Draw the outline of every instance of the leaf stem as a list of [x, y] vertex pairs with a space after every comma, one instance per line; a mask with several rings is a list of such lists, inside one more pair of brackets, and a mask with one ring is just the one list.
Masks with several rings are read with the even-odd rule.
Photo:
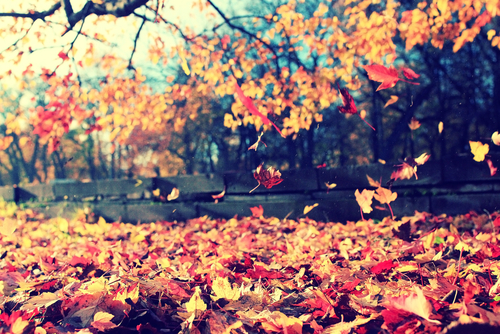
[[461, 262], [463, 250], [464, 248], [463, 246], [461, 249], [458, 263], [457, 272], [453, 282], [453, 285], [455, 285], [458, 278], [459, 273], [460, 269]]
[[377, 130], [363, 118], [362, 118], [360, 114], [358, 112], [358, 116], [369, 126], [375, 131]]

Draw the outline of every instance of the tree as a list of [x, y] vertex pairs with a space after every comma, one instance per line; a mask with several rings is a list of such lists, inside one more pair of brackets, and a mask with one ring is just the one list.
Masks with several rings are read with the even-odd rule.
[[[138, 130], [153, 133], [169, 133], [185, 146], [172, 151], [187, 150], [186, 140], [191, 144], [199, 101], [231, 101], [231, 111], [224, 114], [224, 125], [241, 135], [247, 132], [240, 126], [248, 126], [255, 131], [253, 138], [263, 129], [272, 143], [281, 141], [270, 155], [291, 167], [311, 167], [316, 163], [340, 164], [395, 159], [425, 148], [440, 156], [463, 150], [469, 137], [485, 137], [498, 123], [498, 106], [493, 102], [499, 97], [500, 81], [498, 67], [500, 36], [497, 37], [499, 5], [494, 1], [472, 2], [435, 0], [431, 2], [361, 0], [341, 2], [321, 1], [265, 1], [256, 9], [239, 9], [233, 14], [214, 0], [194, 2], [201, 14], [207, 16], [207, 27], [202, 30], [183, 26], [169, 15], [171, 9], [159, 1], [54, 1], [53, 5], [45, 8], [46, 2], [32, 1], [29, 6], [14, 3], [0, 13], [0, 23], [11, 28], [4, 30], [3, 37], [12, 36], [12, 45], [1, 53], [2, 61], [19, 65], [31, 54], [50, 51], [58, 62], [36, 72], [50, 85], [48, 103], [34, 111], [30, 120], [43, 145], [54, 151], [71, 122], [83, 124], [89, 132], [98, 131], [110, 136], [109, 141], [124, 146]], [[413, 68], [422, 75], [419, 87], [400, 83], [389, 92], [379, 91], [370, 83], [362, 66], [369, 64]], [[344, 120], [335, 110], [340, 103], [337, 84], [348, 89], [377, 131], [365, 127], [355, 118]], [[260, 113], [278, 125], [286, 139], [281, 139], [267, 120], [253, 113], [234, 95], [237, 84], [253, 102]], [[119, 28], [125, 26], [130, 39], [118, 47], [109, 26]], [[474, 66], [468, 74], [454, 68], [474, 59], [486, 64], [480, 74]], [[455, 111], [459, 94], [464, 109], [478, 109], [478, 113], [461, 119]], [[93, 66], [101, 73], [99, 87], [89, 87], [87, 73]], [[203, 144], [207, 150], [217, 147], [220, 155], [225, 145], [224, 137], [210, 137], [215, 146]], [[411, 132], [406, 125], [415, 116], [422, 120], [422, 131]], [[154, 76], [163, 77], [164, 87], [152, 87], [146, 78]], [[443, 121], [446, 131], [436, 145], [437, 125]], [[383, 108], [390, 95], [398, 95], [399, 103]], [[147, 67], [160, 66], [168, 70], [153, 74], [146, 71]], [[333, 147], [325, 152], [324, 138], [334, 138]], [[172, 45], [164, 31], [177, 35], [177, 43]], [[4, 74], [4, 79], [20, 77], [13, 71]], [[100, 54], [96, 44], [107, 46], [106, 52]], [[464, 135], [453, 138], [447, 135], [456, 131]], [[63, 42], [63, 47], [46, 50]], [[475, 80], [462, 80], [471, 74]], [[185, 74], [178, 74], [179, 64]], [[187, 124], [191, 124], [185, 133], [181, 135]], [[49, 36], [52, 29], [56, 38]]]

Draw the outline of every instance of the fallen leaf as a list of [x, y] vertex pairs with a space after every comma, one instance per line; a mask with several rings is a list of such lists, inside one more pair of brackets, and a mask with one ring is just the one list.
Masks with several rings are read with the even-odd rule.
[[95, 328], [100, 331], [105, 331], [109, 329], [117, 327], [117, 325], [110, 321], [114, 318], [114, 315], [109, 313], [100, 311], [95, 314], [93, 319], [94, 319], [91, 325]]
[[388, 304], [396, 308], [415, 314], [432, 323], [437, 324], [441, 324], [441, 322], [429, 318], [432, 314], [432, 306], [428, 300], [425, 297], [422, 291], [416, 284], [413, 288], [414, 293], [408, 296], [392, 297], [387, 297]]
[[240, 297], [240, 293], [238, 288], [233, 288], [228, 280], [227, 276], [223, 278], [218, 275], [212, 284], [212, 289], [215, 294], [214, 301], [222, 298], [228, 300], [232, 300], [237, 301]]

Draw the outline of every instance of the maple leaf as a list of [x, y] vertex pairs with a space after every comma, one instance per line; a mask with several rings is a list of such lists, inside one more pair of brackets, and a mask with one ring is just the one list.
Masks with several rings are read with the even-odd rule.
[[416, 284], [413, 288], [414, 294], [408, 296], [392, 297], [387, 297], [388, 303], [389, 305], [402, 310], [415, 314], [432, 323], [437, 324], [441, 324], [441, 322], [429, 318], [432, 314], [432, 306], [428, 300], [425, 297], [422, 291]]
[[197, 285], [195, 288], [195, 292], [190, 299], [185, 305], [187, 312], [191, 314], [191, 313], [196, 317], [200, 316], [207, 308], [207, 307], [206, 303], [202, 300], [200, 295], [201, 291], [199, 287]]
[[104, 331], [117, 327], [117, 325], [110, 321], [114, 318], [114, 315], [109, 313], [100, 311], [95, 314], [93, 319], [94, 319], [90, 326], [92, 326], [100, 331]]
[[394, 219], [392, 208], [390, 204], [393, 201], [397, 198], [397, 194], [395, 191], [394, 194], [391, 190], [381, 187], [380, 187], [376, 189], [376, 193], [374, 195], [375, 199], [381, 203], [382, 204], [387, 204], [389, 207], [391, 214], [392, 219]]
[[431, 156], [426, 153], [422, 153], [419, 157], [415, 159], [411, 157], [406, 157], [402, 164], [398, 165], [398, 169], [394, 171], [391, 175], [391, 180], [395, 181], [398, 179], [410, 179], [414, 175], [418, 181], [417, 170], [417, 165], [423, 165]]
[[391, 260], [387, 260], [379, 263], [371, 268], [370, 271], [376, 275], [380, 274], [383, 272], [387, 272], [393, 268], [397, 267], [399, 263], [395, 263]]
[[235, 87], [237, 95], [242, 103], [245, 105], [251, 114], [252, 114], [259, 117], [265, 125], [270, 125], [274, 126], [274, 127], [283, 138], [285, 138], [285, 137], [279, 128], [270, 120], [264, 115], [260, 112], [258, 110], [250, 98], [246, 96], [243, 92], [241, 88], [238, 84], [235, 77], [234, 77], [235, 81]]
[[44, 307], [46, 308], [60, 300], [60, 299], [56, 294], [49, 292], [44, 292], [39, 295], [33, 297], [26, 301], [24, 305], [20, 308], [23, 310], [28, 310], [30, 311], [35, 309], [39, 307]]
[[223, 278], [219, 276], [218, 275], [212, 284], [212, 289], [215, 294], [214, 300], [217, 300], [223, 298], [227, 300], [232, 300], [237, 301], [240, 297], [240, 293], [237, 287], [233, 288], [228, 280], [227, 276]]
[[496, 131], [492, 134], [491, 139], [492, 141], [495, 145], [500, 146], [500, 133], [499, 135], [498, 131]]
[[377, 89], [377, 91], [394, 87], [399, 80], [416, 85], [419, 85], [419, 83], [411, 82], [404, 79], [399, 78], [397, 70], [393, 68], [387, 68], [382, 65], [375, 64], [371, 65], [366, 65], [362, 67], [367, 71], [369, 79], [374, 81], [381, 82], [381, 85]]
[[412, 117], [412, 118], [409, 124], [408, 123], [409, 128], [413, 131], [418, 129], [421, 125], [421, 123], [414, 117]]
[[[372, 201], [375, 191], [365, 189], [360, 193], [358, 189], [356, 189], [355, 194], [356, 200], [362, 211], [362, 213], [370, 213], [374, 209], [370, 206], [372, 205]], [[362, 214], [362, 217], [364, 220], [363, 216]]]
[[338, 109], [341, 113], [346, 114], [358, 114], [363, 121], [375, 131], [375, 128], [371, 125], [362, 117], [358, 113], [358, 111], [353, 98], [350, 94], [346, 88], [341, 88], [337, 82], [337, 86], [341, 94], [343, 105], [344, 106], [337, 106]]
[[482, 144], [481, 142], [477, 141], [469, 141], [471, 152], [474, 156], [474, 160], [478, 162], [484, 161], [486, 153], [487, 155], [489, 151], [489, 145], [487, 144]]
[[257, 206], [259, 207], [250, 207], [251, 213], [252, 211], [252, 216], [258, 218], [262, 216], [264, 211], [262, 205]]
[[281, 173], [273, 167], [268, 167], [267, 171], [262, 168], [263, 164], [262, 162], [256, 169], [253, 175], [256, 180], [258, 181], [258, 185], [253, 189], [249, 192], [251, 193], [261, 185], [263, 185], [268, 189], [269, 189], [283, 181], [281, 178]]

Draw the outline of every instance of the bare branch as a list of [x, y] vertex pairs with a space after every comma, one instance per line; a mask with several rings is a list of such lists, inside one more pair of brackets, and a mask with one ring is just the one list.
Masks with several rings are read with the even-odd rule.
[[136, 51], [137, 43], [142, 29], [146, 21], [146, 18], [143, 18], [143, 20], [137, 32], [136, 36], [134, 40], [134, 46], [130, 57], [128, 66], [126, 67], [129, 69], [134, 69], [132, 62], [133, 57]]

